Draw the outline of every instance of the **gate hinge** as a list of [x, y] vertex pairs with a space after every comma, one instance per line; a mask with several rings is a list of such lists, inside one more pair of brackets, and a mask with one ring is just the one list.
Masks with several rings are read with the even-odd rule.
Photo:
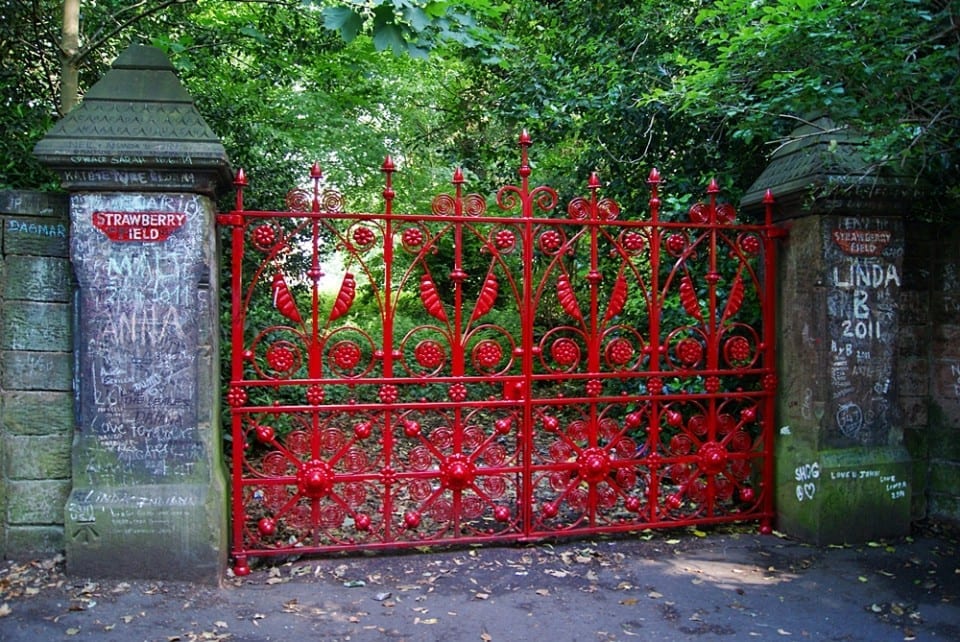
[[221, 214], [217, 215], [216, 219], [218, 224], [222, 225], [235, 226], [239, 226], [243, 223], [241, 215], [233, 213], [231, 214]]

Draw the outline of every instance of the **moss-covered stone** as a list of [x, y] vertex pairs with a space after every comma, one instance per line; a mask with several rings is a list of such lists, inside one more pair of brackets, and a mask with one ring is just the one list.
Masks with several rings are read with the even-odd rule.
[[927, 501], [929, 517], [956, 521], [958, 516], [960, 516], [960, 497], [956, 493], [952, 494], [930, 493]]
[[0, 423], [6, 433], [13, 435], [44, 435], [59, 434], [72, 435], [75, 423], [72, 394], [65, 392], [13, 391], [0, 394]]
[[7, 518], [9, 526], [18, 525], [36, 526], [41, 525], [63, 525], [63, 507], [70, 490], [71, 482], [67, 480], [15, 481], [11, 480], [7, 482], [8, 496]]
[[61, 391], [73, 391], [73, 355], [68, 352], [14, 351], [0, 351], [0, 382], [5, 390], [28, 391], [32, 390]]
[[54, 526], [12, 526], [7, 529], [6, 538], [7, 556], [13, 559], [29, 559], [39, 556], [49, 556], [64, 551], [64, 531], [61, 525]]
[[70, 304], [26, 301], [5, 302], [3, 318], [0, 327], [0, 349], [13, 350], [70, 352], [72, 348], [72, 331], [71, 327], [72, 311]]
[[5, 278], [2, 284], [2, 296], [6, 301], [17, 300], [56, 302], [70, 302], [72, 295], [72, 277], [69, 261], [65, 258], [45, 256], [7, 256]]
[[15, 480], [36, 480], [69, 479], [71, 475], [71, 437], [66, 433], [56, 435], [28, 436], [17, 436], [9, 435], [4, 438], [4, 461], [8, 479]]
[[787, 445], [777, 449], [778, 528], [793, 536], [819, 544], [862, 542], [887, 537], [909, 534], [913, 488], [913, 466], [909, 454], [901, 448], [865, 448], [816, 451], [810, 448]]
[[932, 458], [929, 464], [929, 477], [928, 488], [931, 493], [948, 494], [952, 494], [960, 496], [960, 462], [951, 460], [939, 459], [939, 452], [937, 458]]
[[74, 489], [66, 506], [67, 569], [72, 574], [102, 577], [151, 577], [216, 583], [226, 563], [227, 545], [222, 511], [223, 489], [204, 485], [160, 484], [119, 488]]

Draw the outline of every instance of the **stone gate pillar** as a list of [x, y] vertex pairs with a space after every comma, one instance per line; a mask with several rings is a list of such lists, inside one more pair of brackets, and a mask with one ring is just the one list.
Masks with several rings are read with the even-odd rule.
[[740, 204], [745, 211], [759, 210], [764, 193], [770, 188], [776, 200], [775, 220], [788, 230], [778, 266], [778, 360], [780, 388], [777, 405], [776, 496], [778, 529], [817, 544], [855, 542], [909, 533], [912, 465], [904, 443], [897, 393], [899, 305], [904, 247], [903, 215], [909, 204], [897, 179], [879, 179], [866, 173], [856, 138], [824, 117], [794, 132], [797, 141], [780, 149]]
[[65, 510], [65, 537], [68, 572], [105, 577], [147, 577], [218, 582], [227, 561], [226, 495], [218, 425], [218, 301], [214, 191], [232, 178], [224, 148], [199, 114], [162, 51], [135, 44], [119, 56], [108, 73], [88, 91], [81, 105], [54, 126], [34, 152], [61, 175], [63, 187], [70, 192], [70, 255], [78, 286], [75, 326], [77, 423], [72, 452], [73, 484]]

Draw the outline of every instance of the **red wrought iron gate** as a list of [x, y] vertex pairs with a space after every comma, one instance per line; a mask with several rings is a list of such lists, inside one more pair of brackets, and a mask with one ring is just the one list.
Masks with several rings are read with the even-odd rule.
[[384, 213], [346, 213], [339, 193], [321, 188], [319, 167], [312, 170], [313, 188], [290, 192], [285, 212], [248, 211], [243, 208], [244, 177], [238, 175], [236, 209], [218, 220], [232, 230], [231, 380], [226, 397], [232, 421], [232, 553], [235, 573], [249, 573], [248, 556], [525, 539], [749, 520], [768, 530], [773, 513], [774, 235], [769, 206], [763, 224], [738, 224], [733, 206], [718, 203], [715, 182], [681, 220], [667, 220], [660, 210], [658, 173], [651, 171], [649, 212], [622, 216], [616, 203], [600, 196], [597, 178], [562, 211], [553, 188], [530, 186], [529, 139], [522, 135], [519, 185], [502, 187], [489, 210], [485, 197], [465, 193], [462, 174], [454, 173], [452, 194], [437, 195], [428, 214], [394, 213], [393, 164], [385, 160]]

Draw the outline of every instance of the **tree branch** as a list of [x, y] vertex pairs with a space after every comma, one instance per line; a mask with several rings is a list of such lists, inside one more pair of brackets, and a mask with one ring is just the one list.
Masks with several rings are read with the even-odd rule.
[[[72, 62], [77, 65], [84, 61], [88, 56], [105, 42], [136, 23], [173, 5], [195, 3], [197, 0], [164, 0], [158, 4], [148, 8], [124, 20], [118, 22], [109, 30], [104, 26], [91, 37], [90, 41], [80, 48], [76, 55], [72, 57]], [[142, 7], [147, 4], [147, 0], [140, 0], [139, 2], [123, 9], [113, 16], [115, 19], [119, 16]]]

